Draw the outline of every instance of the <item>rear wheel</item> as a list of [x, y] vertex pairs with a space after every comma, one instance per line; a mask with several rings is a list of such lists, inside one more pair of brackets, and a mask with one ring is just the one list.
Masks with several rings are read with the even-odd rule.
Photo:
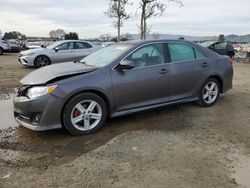
[[205, 81], [200, 90], [199, 99], [198, 103], [200, 106], [207, 107], [211, 106], [215, 104], [219, 97], [220, 91], [220, 85], [218, 81], [214, 78], [210, 78]]
[[103, 99], [96, 95], [91, 93], [83, 93], [73, 97], [73, 98], [68, 101], [64, 109], [62, 119], [64, 127], [72, 134], [75, 135], [83, 135], [93, 133], [99, 130], [103, 125], [106, 119], [107, 115], [107, 108], [105, 103]]
[[39, 68], [42, 67], [46, 66], [51, 64], [50, 59], [46, 56], [37, 56], [39, 57], [35, 58], [34, 63], [35, 67]]
[[0, 46], [0, 55], [4, 54], [3, 53], [3, 50]]

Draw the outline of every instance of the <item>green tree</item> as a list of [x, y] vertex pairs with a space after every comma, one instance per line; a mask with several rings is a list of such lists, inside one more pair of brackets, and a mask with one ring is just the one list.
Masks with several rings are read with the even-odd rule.
[[17, 31], [13, 31], [11, 32], [5, 32], [4, 37], [6, 39], [17, 39], [26, 40], [26, 36], [23, 34]]
[[64, 40], [65, 35], [65, 31], [62, 29], [56, 29], [58, 30], [53, 30], [49, 32], [50, 39], [51, 38], [57, 40]]
[[70, 32], [67, 34], [65, 34], [65, 40], [78, 40], [79, 38], [77, 33], [75, 32]]
[[117, 28], [117, 34], [118, 32], [117, 38], [118, 43], [120, 40], [120, 32], [122, 26], [123, 28], [123, 24], [124, 20], [126, 20], [130, 17], [128, 13], [126, 11], [126, 7], [129, 3], [128, 4], [128, 0], [110, 0], [109, 6], [108, 10], [104, 12], [106, 15], [112, 18], [116, 18], [116, 19], [113, 23], [114, 27]]

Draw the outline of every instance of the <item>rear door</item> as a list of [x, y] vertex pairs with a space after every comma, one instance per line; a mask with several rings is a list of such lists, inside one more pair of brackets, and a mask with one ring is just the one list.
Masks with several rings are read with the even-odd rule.
[[168, 99], [169, 86], [170, 80], [169, 69], [169, 65], [166, 61], [165, 51], [164, 48], [164, 44], [160, 43], [155, 43], [153, 44], [149, 44], [141, 47], [136, 50], [127, 57], [126, 60], [133, 61], [135, 65], [134, 69], [126, 70], [122, 71], [114, 69], [111, 72], [112, 79], [113, 85], [113, 91], [115, 106], [116, 111], [120, 111], [159, 103], [166, 102]]
[[195, 96], [199, 90], [201, 84], [208, 75], [209, 64], [208, 59], [203, 53], [196, 49], [188, 43], [182, 42], [168, 42], [168, 49], [170, 56], [170, 66], [171, 72], [170, 89], [169, 100], [173, 101], [183, 99], [189, 98]]
[[91, 53], [93, 51], [91, 50], [93, 47], [91, 45], [85, 42], [75, 42], [75, 48], [74, 46], [75, 52], [75, 60], [79, 60], [85, 57]]

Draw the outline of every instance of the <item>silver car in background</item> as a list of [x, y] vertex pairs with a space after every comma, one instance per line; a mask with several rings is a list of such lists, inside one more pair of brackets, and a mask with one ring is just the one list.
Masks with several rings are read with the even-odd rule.
[[56, 42], [55, 43], [45, 48], [41, 48], [28, 50], [24, 51], [19, 54], [19, 62], [24, 65], [29, 66], [41, 67], [49, 65], [55, 63], [73, 61], [77, 61], [100, 49], [102, 47], [84, 41], [78, 40], [66, 40], [62, 41]]
[[2, 55], [4, 51], [5, 52], [10, 51], [11, 48], [10, 47], [9, 43], [2, 37], [0, 37], [0, 55]]

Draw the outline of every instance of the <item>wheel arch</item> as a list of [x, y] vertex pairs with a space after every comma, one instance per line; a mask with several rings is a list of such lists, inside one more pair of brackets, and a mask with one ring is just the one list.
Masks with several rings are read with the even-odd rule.
[[210, 78], [214, 78], [215, 79], [219, 82], [220, 86], [220, 93], [223, 93], [223, 79], [221, 78], [222, 77], [217, 74], [213, 74], [209, 76], [208, 79]]
[[74, 93], [69, 97], [67, 99], [63, 105], [63, 108], [61, 110], [60, 117], [62, 125], [63, 125], [62, 117], [64, 109], [65, 109], [65, 107], [69, 100], [71, 100], [73, 97], [82, 93], [91, 93], [96, 95], [103, 99], [107, 107], [107, 113], [109, 118], [111, 114], [111, 105], [110, 101], [106, 95], [102, 92], [97, 90], [91, 89], [86, 90], [78, 91]]

